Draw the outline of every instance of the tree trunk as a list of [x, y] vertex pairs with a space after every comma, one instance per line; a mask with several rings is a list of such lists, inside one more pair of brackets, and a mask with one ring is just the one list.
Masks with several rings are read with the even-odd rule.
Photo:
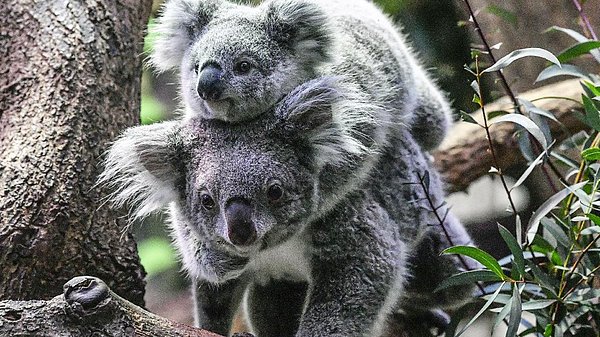
[[118, 0], [50, 1], [44, 0], [3, 0], [0, 4], [0, 129], [0, 248], [0, 299], [47, 299], [61, 292], [63, 283], [77, 275], [93, 275], [104, 279], [115, 292], [135, 303], [142, 304], [144, 291], [143, 271], [139, 263], [134, 240], [129, 233], [123, 233], [123, 224], [103, 202], [105, 192], [94, 186], [102, 153], [121, 130], [137, 123], [139, 116], [142, 39], [152, 1]]

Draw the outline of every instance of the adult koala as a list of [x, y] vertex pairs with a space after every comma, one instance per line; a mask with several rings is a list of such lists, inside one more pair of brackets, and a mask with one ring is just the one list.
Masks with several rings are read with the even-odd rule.
[[150, 62], [158, 71], [176, 70], [180, 77], [180, 91], [186, 115], [233, 122], [248, 121], [269, 110], [295, 87], [311, 79], [326, 76], [335, 76], [339, 78], [338, 86], [344, 91], [356, 93], [349, 99], [358, 104], [365, 102], [377, 102], [374, 110], [362, 111], [362, 116], [369, 116], [378, 126], [364, 133], [377, 140], [379, 134], [387, 134], [390, 124], [403, 123], [411, 126], [413, 136], [425, 151], [431, 149], [439, 144], [449, 124], [450, 108], [444, 96], [421, 67], [402, 36], [388, 18], [373, 3], [363, 0], [267, 0], [255, 7], [234, 4], [224, 0], [168, 0], [164, 6], [163, 13], [154, 29], [157, 34]]
[[[384, 138], [376, 152], [370, 151], [372, 140], [346, 131], [359, 128], [348, 119], [340, 125], [335, 112], [350, 108], [369, 109], [370, 103], [350, 104], [332, 78], [321, 78], [304, 83], [295, 89], [272, 110], [245, 124], [233, 124], [197, 116], [181, 120], [131, 128], [111, 147], [101, 181], [113, 186], [116, 205], [130, 203], [139, 217], [168, 205], [175, 242], [186, 270], [192, 278], [196, 305], [196, 320], [200, 327], [223, 334], [228, 334], [233, 314], [246, 294], [246, 309], [252, 329], [259, 336], [340, 336], [379, 336], [385, 328], [389, 315], [410, 306], [413, 312], [455, 306], [469, 296], [469, 290], [453, 288], [443, 293], [433, 293], [433, 288], [457, 269], [454, 258], [438, 255], [440, 249], [448, 245], [446, 238], [431, 234], [443, 230], [426, 200], [425, 188], [417, 182], [429, 171], [428, 195], [435, 205], [442, 205], [443, 195], [440, 180], [407, 127], [396, 124]], [[443, 225], [455, 244], [469, 244], [471, 240], [453, 214], [447, 214]], [[361, 170], [367, 160], [372, 168], [358, 179], [356, 172]], [[444, 206], [437, 211], [446, 214]]]

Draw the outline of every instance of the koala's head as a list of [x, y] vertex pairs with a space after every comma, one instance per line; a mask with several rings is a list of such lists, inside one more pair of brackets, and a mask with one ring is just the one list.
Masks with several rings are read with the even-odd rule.
[[[324, 200], [319, 187], [320, 171], [327, 166], [334, 166], [365, 150], [349, 131], [345, 121], [332, 114], [332, 108], [340, 99], [339, 93], [328, 79], [308, 81], [294, 90], [276, 107], [275, 111], [243, 125], [197, 118], [131, 128], [113, 146], [109, 152], [102, 180], [116, 189], [114, 199], [117, 204], [131, 203], [137, 216], [143, 216], [170, 203], [175, 227], [183, 227], [203, 247], [194, 248], [195, 261], [188, 264], [202, 264], [194, 270], [219, 270], [223, 272], [212, 278], [218, 280], [244, 268], [244, 263], [223, 262], [248, 258], [259, 251], [282, 243], [301, 230]], [[179, 246], [193, 246], [194, 242], [187, 242]], [[217, 254], [218, 258], [205, 258]]]
[[156, 26], [157, 37], [151, 59], [153, 66], [160, 71], [178, 70], [181, 81], [181, 92], [187, 115], [199, 115], [204, 118], [235, 122], [248, 120], [270, 109], [285, 95], [298, 85], [315, 76], [315, 66], [328, 59], [330, 40], [326, 15], [317, 4], [302, 0], [278, 0], [268, 1], [257, 7], [236, 5], [223, 0], [171, 0], [166, 3]]

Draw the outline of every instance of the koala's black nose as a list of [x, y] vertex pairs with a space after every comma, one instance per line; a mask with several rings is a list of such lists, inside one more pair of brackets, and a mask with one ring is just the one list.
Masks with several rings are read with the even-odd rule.
[[205, 100], [216, 100], [220, 98], [224, 90], [224, 84], [222, 80], [222, 76], [223, 72], [221, 68], [216, 64], [210, 63], [200, 70], [197, 86], [197, 91], [200, 97]]
[[252, 208], [249, 202], [242, 199], [235, 199], [228, 202], [225, 209], [225, 214], [229, 239], [231, 243], [237, 246], [244, 246], [249, 245], [255, 242], [257, 238], [257, 234], [256, 229], [252, 221]]

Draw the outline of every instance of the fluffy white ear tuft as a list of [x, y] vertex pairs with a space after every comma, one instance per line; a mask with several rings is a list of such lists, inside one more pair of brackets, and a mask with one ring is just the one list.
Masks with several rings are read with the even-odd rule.
[[176, 200], [177, 196], [175, 184], [182, 173], [174, 164], [179, 153], [179, 122], [172, 121], [130, 128], [114, 143], [107, 153], [104, 163], [105, 168], [99, 178], [98, 183], [107, 186], [113, 190], [110, 199], [117, 208], [126, 204], [130, 206], [130, 215], [134, 218], [141, 218], [160, 209], [170, 202]]
[[363, 91], [346, 84], [342, 85], [337, 83], [345, 83], [337, 78], [323, 77], [304, 83], [296, 88], [277, 106], [276, 113], [279, 119], [283, 121], [282, 126], [292, 137], [305, 139], [300, 144], [307, 144], [311, 153], [309, 157], [315, 167], [322, 167], [326, 165], [340, 166], [357, 160], [373, 152], [373, 140], [366, 136], [364, 131], [375, 126], [374, 115], [380, 113], [381, 107], [369, 101]]
[[184, 53], [193, 43], [195, 39], [206, 25], [210, 22], [219, 8], [225, 1], [221, 0], [169, 0], [162, 6], [162, 14], [157, 20], [156, 24], [150, 27], [149, 34], [156, 34], [151, 54], [149, 58], [149, 63], [159, 72], [176, 69], [180, 66]]
[[332, 41], [330, 29], [329, 19], [325, 11], [316, 3], [303, 0], [274, 0], [263, 4], [266, 6], [265, 25], [268, 34], [275, 40], [281, 43], [287, 44], [293, 50], [300, 59], [310, 63], [319, 63], [325, 61], [330, 58], [330, 52]]

